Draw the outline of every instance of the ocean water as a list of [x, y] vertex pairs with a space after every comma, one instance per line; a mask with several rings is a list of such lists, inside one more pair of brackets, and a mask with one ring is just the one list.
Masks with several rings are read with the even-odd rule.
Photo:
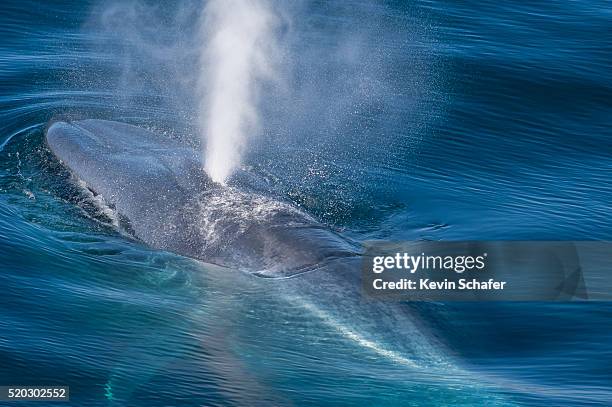
[[[601, 302], [569, 303], [405, 304], [412, 323], [394, 325], [393, 339], [364, 337], [360, 319], [351, 324], [350, 309], [320, 309], [287, 294], [281, 283], [148, 248], [115, 228], [109, 215], [78, 187], [45, 147], [44, 132], [50, 121], [65, 118], [103, 118], [134, 123], [165, 134], [186, 136], [198, 143], [196, 69], [200, 46], [197, 23], [202, 3], [4, 1], [0, 11], [0, 385], [70, 385], [72, 406], [372, 405], [383, 406], [474, 405], [612, 405], [612, 304]], [[468, 5], [440, 1], [321, 3], [275, 4], [284, 22], [280, 37], [283, 47], [280, 89], [264, 89], [260, 98], [263, 132], [248, 145], [242, 166], [232, 181], [302, 209], [350, 240], [599, 240], [612, 240], [612, 36], [612, 10], [608, 2], [479, 2]]]

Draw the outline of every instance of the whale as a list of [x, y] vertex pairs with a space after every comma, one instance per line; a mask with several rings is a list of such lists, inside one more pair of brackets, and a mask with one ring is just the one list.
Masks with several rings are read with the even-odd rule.
[[[507, 406], [504, 397], [486, 390], [486, 382], [480, 383], [469, 370], [462, 368], [442, 342], [431, 332], [428, 323], [419, 317], [419, 305], [386, 301], [366, 296], [362, 287], [362, 253], [355, 244], [288, 202], [247, 189], [214, 183], [205, 172], [198, 146], [180, 137], [166, 135], [127, 123], [96, 119], [57, 121], [48, 126], [45, 137], [47, 146], [53, 155], [71, 174], [75, 182], [117, 214], [119, 228], [147, 246], [195, 259], [229, 272], [229, 281], [242, 281], [243, 277], [256, 279], [256, 286], [286, 301], [288, 312], [306, 312], [360, 350], [408, 370], [418, 369], [454, 388], [474, 392], [474, 397]], [[216, 345], [206, 350], [224, 365], [219, 374], [226, 375], [228, 381], [236, 380], [261, 393], [260, 400], [248, 399], [250, 405], [269, 404], [266, 387], [251, 378], [234, 354]], [[156, 358], [155, 363], [149, 363], [151, 371], [140, 380], [122, 384], [124, 400], [147, 378], [163, 367], [164, 358]], [[107, 391], [116, 393], [115, 385], [126, 375], [120, 369], [108, 378]], [[213, 330], [203, 342], [219, 345], [224, 334]], [[232, 311], [222, 302], [214, 305], [221, 315]], [[129, 362], [139, 350], [127, 349], [125, 357]], [[239, 392], [232, 392], [237, 404], [245, 404]], [[160, 331], [156, 336], [163, 345], [165, 336]], [[223, 277], [219, 283], [227, 290], [226, 283]]]
[[120, 227], [145, 245], [219, 266], [268, 283], [262, 286], [268, 291], [278, 293], [292, 309], [302, 309], [357, 347], [397, 365], [452, 377], [453, 385], [461, 385], [461, 378], [470, 375], [455, 364], [443, 345], [429, 330], [427, 323], [419, 318], [416, 306], [366, 297], [362, 288], [362, 255], [356, 245], [303, 211], [287, 202], [252, 191], [216, 183], [204, 172], [200, 150], [188, 140], [160, 134], [138, 126], [114, 121], [87, 119], [75, 121], [58, 121], [51, 124], [46, 131], [46, 142], [51, 152], [70, 172], [76, 181], [118, 214]]
[[106, 120], [87, 119], [69, 122], [61, 121], [53, 123], [47, 130], [46, 141], [51, 151], [89, 191], [103, 199], [105, 204], [117, 212], [124, 228], [137, 239], [152, 247], [195, 258], [206, 262], [246, 271], [266, 277], [285, 277], [305, 272], [337, 259], [357, 256], [360, 252], [355, 246], [302, 211], [287, 203], [212, 182], [204, 170], [198, 150], [184, 140], [167, 137], [134, 125]]

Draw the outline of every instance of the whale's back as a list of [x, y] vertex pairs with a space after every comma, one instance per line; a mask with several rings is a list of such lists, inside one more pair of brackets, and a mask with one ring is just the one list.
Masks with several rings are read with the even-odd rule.
[[354, 256], [355, 250], [346, 241], [291, 205], [258, 195], [214, 184], [202, 169], [201, 159], [196, 149], [178, 140], [174, 140], [136, 126], [104, 120], [84, 120], [72, 122], [55, 122], [47, 131], [47, 143], [54, 154], [93, 192], [102, 196], [107, 204], [116, 209], [122, 217], [128, 220], [134, 236], [151, 246], [214, 263], [243, 269], [269, 276], [284, 276], [315, 268], [331, 259]]

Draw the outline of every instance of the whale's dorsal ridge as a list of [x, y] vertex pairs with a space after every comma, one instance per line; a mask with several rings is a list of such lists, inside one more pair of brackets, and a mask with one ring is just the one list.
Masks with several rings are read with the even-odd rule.
[[46, 137], [49, 148], [78, 178], [98, 193], [123, 216], [128, 219], [136, 237], [151, 246], [221, 265], [258, 272], [265, 272], [268, 277], [298, 274], [329, 259], [354, 256], [356, 252], [348, 242], [293, 206], [269, 198], [213, 183], [203, 170], [200, 153], [180, 142], [133, 125], [105, 120], [88, 119], [74, 122], [57, 122], [49, 127]]

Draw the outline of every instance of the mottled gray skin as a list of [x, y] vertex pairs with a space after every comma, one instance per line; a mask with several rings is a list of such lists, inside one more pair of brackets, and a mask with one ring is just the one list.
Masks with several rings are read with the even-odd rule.
[[354, 247], [306, 214], [289, 205], [254, 194], [250, 194], [213, 183], [204, 172], [199, 154], [189, 146], [135, 126], [103, 120], [84, 120], [73, 122], [56, 122], [48, 129], [46, 137], [51, 151], [93, 192], [100, 195], [127, 220], [134, 235], [150, 246], [267, 277], [281, 278], [265, 286], [276, 291], [295, 305], [300, 305], [337, 330], [340, 335], [380, 356], [410, 367], [424, 366], [430, 371], [435, 366], [447, 372], [451, 369], [459, 374], [439, 353], [439, 344], [426, 334], [422, 325], [400, 304], [380, 301], [361, 295], [361, 260]]
[[356, 256], [356, 250], [342, 238], [297, 209], [254, 194], [245, 194], [212, 182], [205, 173], [198, 152], [184, 143], [132, 125], [104, 120], [82, 120], [71, 122], [55, 122], [47, 131], [46, 139], [51, 150], [89, 189], [98, 194], [125, 219], [136, 238], [155, 248], [166, 250], [212, 263], [241, 269], [271, 277], [291, 275], [312, 269], [335, 259]]

